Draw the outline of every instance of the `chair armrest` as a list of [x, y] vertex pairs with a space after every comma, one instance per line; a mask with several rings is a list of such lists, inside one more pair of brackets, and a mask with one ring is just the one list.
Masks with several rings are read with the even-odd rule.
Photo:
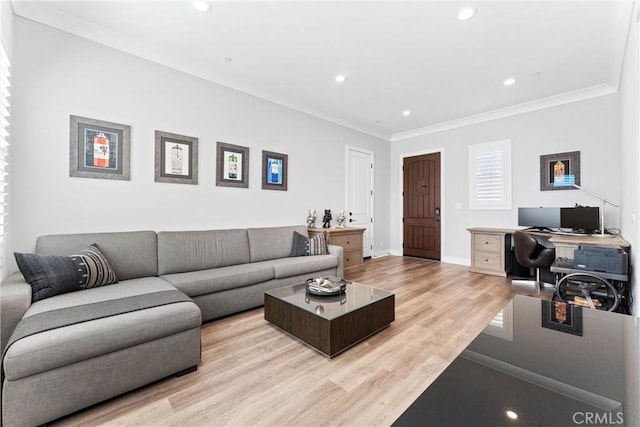
[[0, 285], [0, 350], [3, 350], [15, 328], [31, 304], [32, 294], [31, 286], [25, 281], [23, 276], [18, 271], [5, 279]]
[[343, 247], [335, 245], [327, 245], [329, 255], [330, 254], [338, 256], [337, 277], [342, 278], [343, 278], [344, 270], [344, 264]]

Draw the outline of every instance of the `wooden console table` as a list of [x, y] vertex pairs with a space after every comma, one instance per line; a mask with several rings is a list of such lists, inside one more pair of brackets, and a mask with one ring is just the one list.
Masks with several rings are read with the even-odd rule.
[[346, 270], [363, 265], [363, 234], [366, 228], [354, 227], [346, 227], [342, 228], [333, 227], [329, 228], [312, 228], [308, 230], [310, 238], [322, 232], [327, 232], [327, 243], [332, 245], [341, 246], [344, 251], [344, 270]]

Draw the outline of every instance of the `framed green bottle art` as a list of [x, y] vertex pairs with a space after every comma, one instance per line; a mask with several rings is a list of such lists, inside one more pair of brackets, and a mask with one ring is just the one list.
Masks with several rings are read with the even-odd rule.
[[248, 188], [249, 184], [248, 180], [249, 176], [249, 147], [246, 147], [225, 143], [218, 141], [217, 144], [216, 167], [216, 186], [222, 186], [244, 188]]

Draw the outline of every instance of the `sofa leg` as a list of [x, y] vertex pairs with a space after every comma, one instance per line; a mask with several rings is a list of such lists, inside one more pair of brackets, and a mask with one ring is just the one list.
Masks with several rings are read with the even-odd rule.
[[180, 377], [190, 373], [193, 372], [197, 371], [197, 365], [195, 365], [180, 371], [175, 374], [176, 377]]

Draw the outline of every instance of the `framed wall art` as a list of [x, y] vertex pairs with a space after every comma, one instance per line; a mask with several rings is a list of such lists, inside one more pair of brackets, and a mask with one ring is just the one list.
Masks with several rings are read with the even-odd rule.
[[155, 182], [190, 184], [198, 185], [198, 138], [186, 136], [155, 130]]
[[542, 327], [551, 329], [579, 336], [583, 336], [582, 307], [577, 306], [567, 303], [548, 300], [541, 300], [542, 308]]
[[125, 180], [130, 180], [130, 126], [100, 120], [70, 115], [70, 163], [69, 176], [74, 177]]
[[245, 188], [249, 188], [249, 147], [245, 147], [236, 145], [228, 144], [221, 142], [217, 142], [216, 175], [216, 185], [221, 186]]
[[288, 167], [287, 163], [289, 155], [262, 150], [262, 189], [287, 191], [287, 171]]
[[546, 155], [540, 156], [540, 191], [557, 190], [570, 190], [575, 189], [572, 184], [580, 185], [580, 151], [570, 152]]

